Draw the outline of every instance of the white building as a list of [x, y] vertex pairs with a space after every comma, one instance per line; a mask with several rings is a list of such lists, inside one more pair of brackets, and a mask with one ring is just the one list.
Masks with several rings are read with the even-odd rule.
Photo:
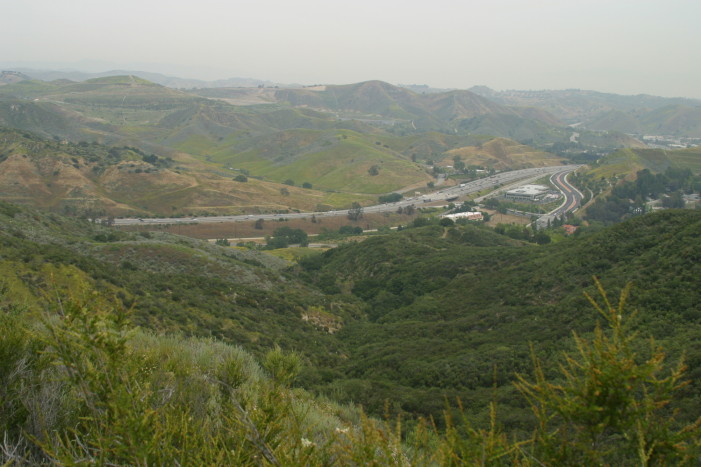
[[505, 193], [505, 197], [510, 200], [523, 201], [537, 201], [543, 198], [548, 193], [549, 189], [548, 187], [541, 185], [524, 185], [511, 190], [510, 190]]

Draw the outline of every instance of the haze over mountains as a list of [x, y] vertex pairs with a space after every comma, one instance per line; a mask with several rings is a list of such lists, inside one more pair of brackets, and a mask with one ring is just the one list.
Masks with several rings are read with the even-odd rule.
[[[29, 167], [22, 169], [24, 176], [43, 186], [30, 196], [43, 198], [40, 205], [57, 206], [71, 193], [84, 200], [86, 196], [101, 200], [96, 204], [116, 214], [163, 215], [169, 210], [174, 214], [270, 212], [289, 209], [327, 209], [348, 206], [352, 199], [370, 204], [375, 195], [427, 185], [458, 156], [467, 166], [498, 170], [560, 164], [564, 158], [590, 161], [623, 147], [646, 147], [645, 134], [663, 135], [678, 146], [691, 144], [701, 133], [700, 101], [649, 96], [622, 96], [570, 89], [570, 91], [497, 92], [481, 87], [472, 90], [417, 92], [377, 80], [345, 85], [287, 87], [262, 84], [179, 89], [158, 84], [136, 74], [98, 77], [79, 82], [64, 78], [67, 75], [45, 73], [41, 77], [65, 76], [51, 81], [31, 80], [31, 70], [5, 71], [0, 77], [0, 124], [60, 141], [93, 142], [109, 146], [140, 148], [129, 157], [110, 160], [98, 155], [110, 151], [96, 148], [91, 162], [69, 163], [65, 170], [53, 170], [63, 175], [83, 164], [90, 182], [69, 181], [60, 175], [49, 186]], [[124, 188], [130, 192], [130, 200], [102, 184], [107, 180], [93, 166], [99, 158], [132, 175]], [[158, 160], [172, 161], [168, 167], [151, 165], [142, 158], [154, 153]], [[245, 184], [231, 181], [238, 173], [253, 177]], [[284, 182], [294, 187], [281, 196], [275, 186]], [[69, 149], [70, 157], [81, 159], [87, 155]], [[170, 77], [142, 74], [172, 83]], [[160, 184], [156, 198], [148, 193]], [[368, 176], [369, 171], [378, 171], [382, 176]]]
[[[39, 463], [59, 458], [66, 465], [90, 455], [117, 464], [262, 465], [453, 465], [456, 460], [478, 459], [524, 465], [628, 464], [642, 455], [673, 464], [697, 458], [701, 352], [700, 267], [701, 101], [580, 91], [433, 90], [375, 80], [343, 85], [287, 86], [272, 83], [231, 81], [212, 86], [135, 72], [95, 77], [44, 74], [42, 81], [24, 69], [0, 74], [0, 369], [0, 464], [20, 457]], [[556, 183], [538, 168], [532, 182], [547, 185], [549, 200], [516, 201], [496, 192], [510, 170], [542, 167], [569, 174], [567, 203], [555, 194]], [[553, 412], [544, 423], [524, 386], [532, 375], [550, 391], [561, 391], [562, 349], [583, 360], [605, 348], [604, 358], [576, 367], [571, 400], [550, 402]], [[685, 354], [691, 384], [677, 384], [684, 367], [671, 368], [641, 337], [627, 337], [629, 315], [607, 303], [598, 315], [582, 292], [606, 301], [604, 289], [623, 296], [637, 313], [631, 328], [645, 338], [652, 334], [675, 360]], [[489, 222], [441, 218], [441, 214], [476, 210]], [[594, 342], [592, 352], [578, 352], [572, 331]], [[574, 209], [539, 224], [532, 221], [562, 206]], [[371, 416], [401, 420], [394, 429], [366, 416], [355, 403]], [[114, 216], [130, 217], [131, 226], [114, 226]], [[465, 185], [483, 184], [480, 192], [460, 193]], [[165, 217], [166, 226], [154, 226], [147, 217]], [[457, 196], [431, 196], [449, 186]], [[611, 331], [598, 331], [597, 319], [612, 325]], [[623, 421], [600, 419], [606, 409]], [[235, 222], [213, 216], [239, 215]], [[580, 430], [571, 438], [559, 430]]]

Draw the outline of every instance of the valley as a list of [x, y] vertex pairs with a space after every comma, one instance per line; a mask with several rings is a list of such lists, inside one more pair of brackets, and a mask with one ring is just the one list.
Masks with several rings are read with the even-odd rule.
[[[698, 458], [701, 381], [701, 214], [701, 150], [692, 144], [697, 135], [697, 101], [576, 91], [499, 92], [484, 88], [421, 93], [380, 81], [324, 86], [174, 89], [133, 74], [41, 81], [23, 73], [3, 74], [0, 98], [0, 431], [27, 463], [72, 463], [82, 455], [116, 464], [203, 465], [454, 465], [494, 449], [489, 465], [625, 465], [638, 458], [640, 442], [663, 465], [691, 465]], [[640, 133], [658, 126], [690, 143], [684, 148], [650, 147]], [[0, 463], [13, 460], [0, 448]]]

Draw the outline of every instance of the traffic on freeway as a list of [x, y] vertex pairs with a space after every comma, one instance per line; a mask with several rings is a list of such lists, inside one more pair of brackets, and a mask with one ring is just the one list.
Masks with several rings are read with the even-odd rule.
[[[565, 174], [577, 169], [579, 165], [543, 167], [517, 170], [499, 173], [491, 176], [445, 188], [423, 195], [405, 198], [399, 201], [363, 207], [363, 213], [374, 213], [395, 211], [400, 207], [445, 200], [477, 192], [520, 180], [552, 174], [553, 176], [559, 173]], [[174, 224], [185, 223], [206, 223], [239, 222], [261, 219], [268, 220], [282, 218], [292, 219], [308, 217], [312, 215], [319, 217], [348, 216], [349, 209], [318, 212], [295, 212], [280, 214], [256, 214], [221, 216], [191, 217], [161, 218], [120, 218], [114, 219], [114, 225]]]
[[567, 180], [567, 176], [571, 171], [563, 170], [552, 175], [550, 179], [551, 183], [564, 195], [564, 201], [559, 207], [538, 219], [537, 224], [540, 227], [547, 227], [548, 221], [552, 222], [556, 217], [560, 217], [566, 213], [576, 211], [580, 205], [584, 195]]

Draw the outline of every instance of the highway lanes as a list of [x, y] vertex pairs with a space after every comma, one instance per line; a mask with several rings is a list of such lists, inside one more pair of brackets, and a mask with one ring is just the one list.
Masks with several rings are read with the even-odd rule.
[[[400, 207], [406, 207], [412, 205], [419, 207], [425, 203], [444, 200], [477, 192], [520, 180], [552, 174], [554, 176], [560, 173], [567, 173], [577, 169], [580, 165], [567, 165], [524, 169], [498, 173], [491, 176], [449, 187], [424, 195], [405, 198], [397, 202], [363, 207], [363, 213], [388, 212], [396, 211]], [[164, 218], [118, 218], [114, 220], [114, 225], [140, 225], [198, 223], [212, 223], [253, 221], [259, 219], [267, 220], [303, 218], [312, 216], [321, 217], [347, 216], [349, 210], [332, 210], [334, 211], [273, 214], [255, 214], [227, 216], [186, 217]]]

